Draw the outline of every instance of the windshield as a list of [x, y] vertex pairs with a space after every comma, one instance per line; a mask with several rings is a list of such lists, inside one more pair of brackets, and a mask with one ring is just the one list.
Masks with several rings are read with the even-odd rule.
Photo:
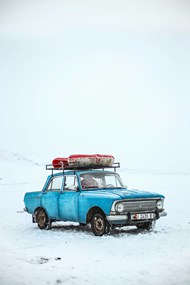
[[89, 173], [81, 174], [80, 177], [81, 186], [83, 190], [91, 188], [124, 188], [124, 186], [119, 175], [116, 173], [111, 173], [101, 172], [103, 173], [97, 172], [91, 172], [93, 173]]

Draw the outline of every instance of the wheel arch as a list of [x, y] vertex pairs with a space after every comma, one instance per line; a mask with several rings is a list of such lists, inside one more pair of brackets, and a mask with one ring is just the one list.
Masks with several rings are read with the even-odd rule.
[[48, 216], [47, 212], [44, 207], [40, 206], [38, 206], [34, 211], [32, 215], [33, 221], [35, 224], [36, 222], [36, 216], [38, 211], [42, 209], [42, 211], [43, 209], [46, 214], [48, 218]]
[[97, 206], [94, 206], [90, 208], [86, 216], [86, 223], [89, 223], [90, 222], [93, 215], [98, 212], [102, 213], [105, 217], [106, 216], [104, 212], [101, 208]]

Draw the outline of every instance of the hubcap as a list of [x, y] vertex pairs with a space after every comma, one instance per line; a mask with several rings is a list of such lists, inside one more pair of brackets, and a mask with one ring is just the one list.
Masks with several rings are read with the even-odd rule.
[[96, 230], [100, 231], [103, 230], [104, 226], [104, 223], [102, 219], [101, 218], [97, 218], [96, 216], [95, 220], [95, 224]]
[[41, 226], [43, 226], [46, 220], [45, 214], [42, 212], [40, 212], [38, 216], [38, 224]]

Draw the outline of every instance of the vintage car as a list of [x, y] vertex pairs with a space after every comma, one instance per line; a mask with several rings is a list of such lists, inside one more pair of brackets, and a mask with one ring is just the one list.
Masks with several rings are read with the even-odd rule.
[[102, 167], [100, 165], [91, 167], [87, 166], [73, 167], [66, 166], [61, 168], [61, 170], [53, 168], [52, 164], [45, 167], [53, 172], [49, 175], [42, 190], [33, 192], [27, 192], [24, 197], [25, 211], [32, 214], [32, 221], [37, 223], [40, 229], [46, 229], [51, 227], [52, 222], [59, 221], [68, 221], [77, 222], [83, 225], [90, 225], [93, 233], [97, 236], [101, 236], [108, 233], [116, 227], [129, 226], [135, 226], [139, 229], [146, 230], [151, 230], [159, 218], [166, 215], [164, 208], [164, 196], [160, 194], [136, 190], [129, 190], [123, 183], [119, 175], [116, 171], [120, 164], [115, 162], [112, 166]]

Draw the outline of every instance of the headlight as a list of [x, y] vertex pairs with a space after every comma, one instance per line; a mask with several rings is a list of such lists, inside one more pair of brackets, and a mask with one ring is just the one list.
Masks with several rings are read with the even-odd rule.
[[156, 206], [158, 210], [161, 210], [163, 207], [163, 202], [164, 201], [161, 200], [157, 201]]
[[120, 213], [124, 211], [124, 205], [122, 203], [118, 203], [117, 205], [116, 203], [116, 210], [119, 214]]

